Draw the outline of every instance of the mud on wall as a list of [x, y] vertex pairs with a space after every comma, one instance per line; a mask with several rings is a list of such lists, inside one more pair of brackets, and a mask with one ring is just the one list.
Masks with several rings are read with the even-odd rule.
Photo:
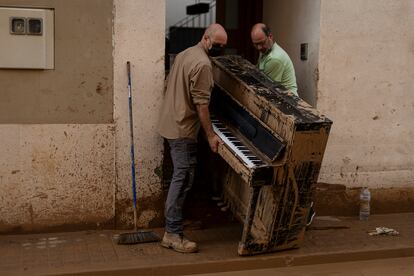
[[320, 76], [318, 87], [318, 108], [334, 122], [327, 148], [320, 177], [320, 182], [342, 184], [348, 187], [368, 186], [374, 188], [401, 187], [414, 187], [414, 125], [412, 119], [414, 115], [414, 99], [411, 94], [414, 83], [414, 39], [412, 33], [414, 26], [414, 2], [410, 0], [395, 1], [391, 0], [321, 0], [321, 25], [319, 66]]
[[0, 97], [0, 162], [0, 232], [11, 232], [63, 230], [80, 229], [113, 225], [114, 217], [113, 203], [115, 182], [114, 151], [114, 125], [110, 124], [113, 120], [112, 1], [108, 0], [69, 1], [59, 0], [0, 0], [0, 6], [39, 8], [53, 8], [55, 13], [55, 70], [36, 70], [0, 69], [1, 92]]
[[390, 0], [369, 0], [365, 1], [351, 0], [328, 0], [321, 3], [321, 32], [319, 69], [320, 79], [318, 90], [318, 106], [334, 123], [327, 149], [321, 174], [321, 182], [344, 184], [348, 186], [392, 187], [414, 186], [414, 178], [414, 101], [412, 95], [414, 83], [413, 67], [414, 63], [414, 40], [412, 34], [414, 23], [412, 16], [414, 9], [414, 2], [409, 0], [394, 1]]
[[150, 1], [120, 0], [114, 0], [114, 119], [116, 126], [116, 162], [117, 188], [115, 192], [116, 202], [115, 206], [117, 226], [132, 224], [133, 212], [131, 201], [131, 175], [129, 149], [129, 138], [127, 84], [126, 62], [131, 61], [134, 130], [138, 194], [138, 222], [140, 227], [157, 226], [161, 225], [163, 214], [162, 209], [163, 205], [161, 179], [162, 150], [163, 146], [161, 137], [156, 133], [156, 124], [163, 95], [164, 75], [165, 14], [165, 0]]
[[[17, 119], [19, 115], [7, 117], [8, 123], [0, 124], [0, 220], [0, 232], [22, 232], [108, 228], [116, 227], [121, 228], [130, 227], [132, 220], [131, 173], [130, 164], [126, 61], [131, 60], [132, 70], [134, 123], [136, 154], [139, 209], [139, 226], [144, 227], [156, 224], [160, 225], [162, 213], [161, 180], [160, 176], [162, 142], [154, 129], [161, 100], [164, 80], [164, 28], [165, 12], [164, 1], [60, 1], [6, 1], [0, 0], [0, 4], [46, 7], [50, 4], [58, 10], [65, 6], [65, 12], [84, 22], [93, 22], [93, 18], [105, 18], [100, 30], [91, 25], [89, 29], [78, 22], [73, 23], [77, 30], [68, 30], [72, 42], [85, 49], [85, 56], [80, 58], [70, 52], [71, 47], [59, 43], [55, 45], [55, 70], [47, 71], [0, 70], [0, 78], [6, 79], [4, 74], [17, 79], [23, 76], [45, 73], [45, 77], [27, 77], [27, 85], [32, 93], [38, 93], [35, 103], [29, 98], [23, 102], [23, 113], [30, 115], [36, 106], [42, 111], [31, 116], [29, 124], [18, 124], [9, 118]], [[46, 100], [40, 96], [42, 87], [49, 85], [56, 88], [55, 92], [64, 95], [65, 104], [71, 104], [73, 99], [79, 106], [87, 105], [86, 109], [78, 108], [60, 113], [46, 112], [43, 108], [44, 101], [53, 106], [60, 102], [60, 97]], [[80, 94], [94, 93], [95, 105], [103, 108], [89, 114], [91, 105]], [[70, 26], [71, 17], [61, 13], [60, 24]], [[90, 81], [98, 85], [102, 77], [106, 81], [102, 86], [86, 85]], [[109, 46], [109, 58], [105, 55], [95, 55], [94, 51], [106, 52]], [[7, 84], [12, 88], [22, 89], [23, 84]], [[94, 32], [91, 36], [100, 36], [91, 42], [88, 32]], [[64, 36], [57, 27], [55, 37]], [[108, 21], [110, 38], [106, 37]], [[78, 73], [84, 79], [79, 83]], [[81, 36], [72, 37], [79, 31]], [[70, 62], [80, 65], [75, 68]], [[0, 99], [4, 100], [4, 94], [0, 94]], [[14, 113], [21, 110], [16, 106]], [[62, 124], [51, 124], [56, 121]]]
[[113, 224], [113, 214], [114, 160], [113, 150], [114, 146], [114, 134], [113, 125], [33, 125], [0, 125], [0, 138], [2, 142], [0, 148], [0, 232], [46, 231], [55, 229], [68, 231], [74, 229], [94, 228], [108, 224]]
[[[326, 183], [341, 184], [351, 187], [371, 186], [377, 188], [414, 186], [414, 126], [410, 119], [414, 117], [414, 102], [411, 95], [411, 91], [414, 84], [413, 64], [414, 56], [412, 31], [414, 24], [412, 17], [414, 9], [414, 2], [409, 0], [394, 1], [390, 0], [369, 0], [365, 1], [353, 0], [324, 0], [320, 1], [264, 1], [264, 20], [272, 28], [277, 41], [289, 54], [295, 66], [300, 96], [313, 105], [334, 122], [329, 139], [319, 181]], [[309, 61], [299, 60], [300, 46], [302, 42], [309, 42]]]
[[0, 0], [0, 6], [6, 6], [28, 8], [49, 8], [54, 9], [55, 20], [54, 24], [55, 42], [55, 68], [51, 70], [38, 70], [0, 69], [1, 96], [0, 107], [0, 123], [31, 123], [35, 124], [58, 123], [78, 124], [83, 123], [112, 123], [113, 115], [112, 21], [113, 0]]
[[[390, 0], [322, 0], [318, 1], [264, 1], [264, 21], [270, 25], [276, 36], [276, 41], [286, 49], [294, 62], [299, 88], [299, 94], [334, 122], [332, 127], [319, 178], [320, 185], [315, 188], [314, 199], [318, 214], [357, 215], [359, 187], [366, 186], [371, 187], [372, 197], [372, 212], [379, 213], [413, 211], [414, 189], [414, 137], [414, 101], [411, 94], [414, 83], [414, 39], [412, 35], [414, 24], [412, 17], [414, 10], [414, 2], [409, 0], [394, 1]], [[304, 62], [299, 59], [299, 47], [301, 42], [309, 42], [309, 62]], [[313, 87], [313, 94], [304, 91]]]

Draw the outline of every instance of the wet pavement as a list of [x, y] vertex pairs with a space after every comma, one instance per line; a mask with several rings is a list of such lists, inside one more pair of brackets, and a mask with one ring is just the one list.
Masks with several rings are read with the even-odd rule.
[[300, 276], [305, 275], [310, 276], [325, 276], [329, 275], [342, 276], [375, 276], [382, 275], [405, 276], [410, 276], [414, 275], [414, 257], [406, 257], [404, 258], [398, 258], [378, 259], [366, 261], [345, 262], [339, 263], [320, 264], [303, 266], [285, 267], [239, 271], [198, 274], [200, 276], [257, 276], [255, 275], [266, 276], [280, 275], [287, 276]]
[[[0, 275], [149, 275], [182, 275], [250, 270], [257, 270], [304, 266], [309, 265], [360, 261], [414, 256], [414, 213], [400, 213], [396, 214], [370, 216], [370, 221], [362, 222], [355, 217], [316, 217], [313, 224], [307, 232], [303, 246], [299, 249], [247, 257], [241, 257], [237, 255], [238, 242], [241, 235], [241, 225], [233, 222], [214, 227], [186, 231], [187, 237], [199, 243], [200, 252], [195, 254], [182, 254], [163, 248], [157, 243], [130, 245], [117, 245], [116, 238], [120, 231], [89, 231], [24, 235], [0, 235]], [[367, 232], [381, 226], [396, 229], [400, 234], [396, 236], [370, 236]], [[163, 229], [153, 229], [161, 235]]]

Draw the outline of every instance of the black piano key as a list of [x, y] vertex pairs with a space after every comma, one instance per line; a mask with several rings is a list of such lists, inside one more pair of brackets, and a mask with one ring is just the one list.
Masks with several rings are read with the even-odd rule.
[[249, 160], [255, 161], [260, 160], [258, 161], [262, 160], [255, 156], [251, 156], [253, 157], [249, 157]]

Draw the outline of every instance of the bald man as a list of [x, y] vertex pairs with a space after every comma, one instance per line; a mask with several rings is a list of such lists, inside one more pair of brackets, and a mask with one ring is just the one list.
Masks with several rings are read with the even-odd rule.
[[294, 67], [292, 61], [288, 55], [277, 43], [273, 41], [273, 36], [269, 28], [264, 23], [257, 23], [252, 27], [251, 34], [252, 43], [256, 49], [260, 52], [258, 62], [258, 68], [273, 80], [280, 83], [286, 88], [297, 96], [297, 86]]
[[165, 233], [161, 245], [182, 253], [191, 253], [199, 251], [197, 244], [185, 238], [183, 234], [183, 206], [185, 198], [193, 183], [195, 170], [197, 162], [196, 156], [197, 152], [197, 136], [201, 125], [206, 135], [210, 147], [213, 152], [217, 152], [218, 146], [223, 141], [213, 132], [208, 106], [212, 89], [214, 85], [210, 57], [220, 54], [227, 42], [227, 33], [220, 24], [212, 24], [206, 30], [198, 44], [185, 50], [177, 55], [168, 77], [167, 86], [158, 124], [158, 133], [167, 140], [170, 146], [174, 170], [165, 205]]
[[[273, 41], [273, 36], [270, 29], [264, 23], [257, 23], [252, 28], [251, 33], [251, 37], [253, 45], [260, 53], [258, 61], [258, 68], [261, 70], [273, 80], [278, 82], [298, 97], [295, 73], [292, 61], [288, 55], [277, 43]], [[313, 208], [313, 202], [311, 202], [307, 219], [306, 226], [310, 226], [316, 213]]]

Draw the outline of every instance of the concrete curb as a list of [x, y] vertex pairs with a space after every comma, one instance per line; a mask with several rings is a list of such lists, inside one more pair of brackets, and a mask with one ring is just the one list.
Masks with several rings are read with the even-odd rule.
[[242, 257], [235, 259], [231, 259], [220, 261], [209, 261], [198, 263], [184, 263], [175, 265], [171, 264], [154, 267], [155, 266], [141, 267], [127, 267], [123, 268], [119, 267], [111, 269], [100, 270], [100, 269], [93, 270], [76, 271], [47, 274], [45, 275], [82, 275], [86, 276], [97, 275], [102, 275], [106, 276], [113, 275], [138, 275], [142, 276], [151, 275], [183, 275], [235, 271], [273, 268], [309, 265], [358, 261], [381, 259], [405, 257], [409, 257], [414, 256], [414, 247], [376, 250], [337, 252], [307, 255], [293, 255], [289, 254], [283, 255]]

